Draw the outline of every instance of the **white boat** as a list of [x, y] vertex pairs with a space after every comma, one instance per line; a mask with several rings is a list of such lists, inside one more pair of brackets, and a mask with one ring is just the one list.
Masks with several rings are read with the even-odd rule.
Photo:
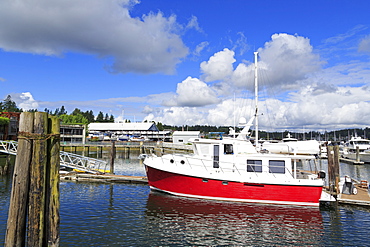
[[346, 142], [342, 150], [342, 156], [349, 159], [362, 161], [362, 162], [366, 163], [370, 163], [370, 140], [355, 136], [351, 138], [348, 142]]
[[118, 142], [119, 141], [128, 141], [129, 139], [130, 138], [126, 135], [122, 135], [124, 134], [120, 135], [117, 137]]
[[139, 142], [145, 141], [148, 139], [143, 136], [133, 136], [129, 138], [130, 141], [134, 141]]
[[[156, 190], [179, 196], [232, 201], [313, 206], [319, 206], [320, 200], [329, 194], [323, 192], [325, 173], [319, 172], [313, 173], [297, 170], [297, 160], [309, 160], [314, 156], [306, 156], [265, 153], [261, 152], [257, 141], [256, 148], [247, 137], [249, 130], [249, 125], [247, 124], [237, 138], [225, 138], [218, 140], [195, 138], [189, 140], [193, 146], [193, 154], [166, 154], [160, 157], [153, 154], [149, 155], [145, 158], [144, 163], [150, 188]], [[257, 107], [256, 103], [255, 121], [257, 134]], [[255, 53], [256, 62], [257, 54]]]
[[288, 133], [287, 137], [282, 139], [281, 141], [277, 142], [266, 141], [262, 143], [262, 148], [267, 150], [272, 153], [291, 154], [312, 155], [318, 155], [320, 152], [320, 144], [318, 141], [314, 140], [309, 140], [299, 141], [298, 139], [294, 138], [292, 138]]

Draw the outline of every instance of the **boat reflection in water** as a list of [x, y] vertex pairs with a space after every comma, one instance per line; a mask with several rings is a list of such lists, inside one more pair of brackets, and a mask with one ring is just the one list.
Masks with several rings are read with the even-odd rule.
[[163, 245], [262, 245], [285, 245], [290, 244], [302, 246], [322, 244], [323, 230], [322, 216], [319, 208], [271, 205], [198, 199], [192, 198], [174, 196], [159, 192], [151, 191], [148, 198], [146, 214], [153, 242]]

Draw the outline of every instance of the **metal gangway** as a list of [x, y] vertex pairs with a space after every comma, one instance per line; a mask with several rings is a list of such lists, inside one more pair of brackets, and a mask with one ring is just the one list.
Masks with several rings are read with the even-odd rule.
[[[68, 168], [75, 169], [79, 171], [96, 174], [101, 173], [105, 173], [107, 170], [107, 162], [93, 158], [87, 157], [80, 155], [75, 154], [62, 151], [60, 151], [60, 164], [61, 168], [63, 167]], [[13, 155], [16, 155], [17, 153], [18, 142], [14, 141], [6, 141], [0, 140], [0, 152]]]

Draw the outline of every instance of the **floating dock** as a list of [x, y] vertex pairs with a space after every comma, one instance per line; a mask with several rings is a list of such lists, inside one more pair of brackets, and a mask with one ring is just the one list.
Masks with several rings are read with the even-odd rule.
[[364, 165], [364, 162], [360, 161], [358, 161], [351, 159], [344, 158], [340, 158], [340, 161], [348, 164], [359, 165]]
[[97, 174], [75, 173], [69, 173], [67, 174], [61, 174], [60, 176], [60, 180], [63, 181], [68, 181], [89, 182], [110, 183], [127, 183], [144, 184], [148, 184], [148, 181], [146, 177], [140, 176], [128, 176], [124, 175], [104, 174]]
[[362, 188], [362, 187], [358, 185], [356, 186], [357, 192], [357, 194], [340, 194], [340, 195], [337, 200], [339, 204], [348, 204], [352, 205], [365, 206], [370, 207], [370, 196], [367, 188]]

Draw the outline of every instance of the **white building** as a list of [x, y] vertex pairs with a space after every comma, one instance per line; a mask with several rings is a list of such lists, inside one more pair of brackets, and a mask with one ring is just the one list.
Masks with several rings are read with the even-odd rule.
[[171, 131], [159, 131], [155, 123], [151, 122], [139, 122], [125, 123], [121, 122], [119, 123], [89, 123], [88, 128], [89, 134], [95, 134], [107, 136], [128, 136], [126, 137], [133, 136], [137, 136], [144, 137], [151, 140], [164, 140], [170, 137]]
[[172, 138], [173, 138], [173, 143], [184, 143], [184, 144], [188, 143], [189, 139], [194, 138], [199, 138], [200, 136], [200, 131], [174, 131]]

